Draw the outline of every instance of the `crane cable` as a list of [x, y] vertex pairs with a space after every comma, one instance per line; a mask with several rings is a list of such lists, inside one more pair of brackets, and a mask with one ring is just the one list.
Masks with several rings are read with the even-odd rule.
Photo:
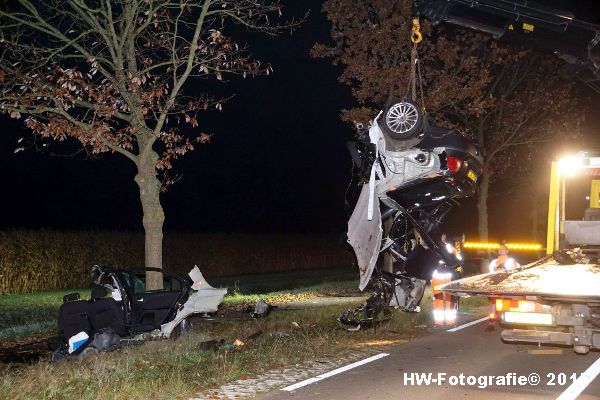
[[417, 98], [417, 92], [416, 87], [418, 79], [421, 102], [421, 106], [423, 107], [423, 111], [426, 112], [424, 104], [424, 98], [422, 84], [422, 80], [417, 49], [417, 45], [422, 41], [423, 37], [422, 33], [420, 31], [420, 22], [418, 17], [412, 18], [411, 41], [413, 45], [411, 51], [411, 59], [410, 82], [411, 97], [415, 102]]

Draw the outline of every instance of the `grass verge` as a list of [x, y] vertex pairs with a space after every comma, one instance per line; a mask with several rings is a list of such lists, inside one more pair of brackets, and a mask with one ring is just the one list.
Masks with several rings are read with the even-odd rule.
[[[40, 363], [20, 368], [6, 368], [0, 379], [0, 398], [23, 399], [169, 399], [193, 396], [209, 388], [279, 367], [303, 361], [314, 357], [333, 356], [349, 349], [408, 340], [429, 331], [431, 324], [431, 294], [429, 290], [422, 302], [422, 313], [412, 314], [396, 311], [391, 321], [375, 329], [351, 332], [341, 328], [336, 320], [341, 311], [356, 305], [351, 303], [308, 309], [275, 311], [268, 318], [253, 320], [238, 314], [240, 319], [225, 319], [174, 341], [149, 342], [142, 345], [93, 356], [80, 361], [74, 360], [57, 364]], [[204, 347], [202, 343], [210, 339], [224, 339], [227, 344], [240, 338], [246, 345], [228, 351], [222, 346], [211, 350]], [[479, 298], [462, 301], [462, 308], [477, 310], [483, 305]], [[248, 301], [249, 297], [238, 297], [238, 304]]]
[[[224, 306], [240, 307], [255, 302], [261, 297], [270, 302], [279, 302], [298, 301], [323, 295], [330, 291], [339, 291], [356, 287], [354, 278], [355, 272], [347, 268], [345, 269], [326, 269], [315, 271], [297, 271], [286, 273], [279, 272], [275, 273], [242, 275], [209, 279], [210, 283], [216, 287], [228, 287], [229, 293], [224, 302]], [[89, 299], [91, 289], [68, 289], [68, 290], [0, 296], [0, 348], [3, 342], [26, 336], [43, 334], [55, 331], [58, 312], [64, 295], [75, 292], [79, 292], [82, 299]]]
[[20, 337], [47, 332], [51, 330], [56, 330], [56, 323], [59, 309], [64, 295], [78, 291], [82, 298], [89, 298], [90, 289], [74, 289], [70, 290], [37, 293], [8, 295], [0, 297], [0, 342]]

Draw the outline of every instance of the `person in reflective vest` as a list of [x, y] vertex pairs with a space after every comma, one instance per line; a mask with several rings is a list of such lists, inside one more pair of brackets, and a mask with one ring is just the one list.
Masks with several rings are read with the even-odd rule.
[[512, 258], [508, 256], [508, 248], [504, 245], [500, 245], [498, 252], [498, 257], [490, 262], [489, 267], [489, 272], [496, 272], [500, 271], [502, 272], [511, 270], [520, 267], [520, 265], [517, 261]]

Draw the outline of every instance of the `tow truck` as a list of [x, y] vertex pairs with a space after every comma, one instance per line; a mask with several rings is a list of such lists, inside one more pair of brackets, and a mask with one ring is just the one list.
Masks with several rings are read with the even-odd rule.
[[[515, 270], [483, 274], [455, 281], [443, 286], [438, 289], [457, 296], [487, 296], [490, 300], [490, 320], [498, 323], [503, 329], [501, 336], [504, 342], [525, 342], [542, 344], [572, 346], [576, 353], [585, 354], [592, 349], [600, 350], [600, 153], [581, 152], [551, 163], [546, 257]], [[580, 219], [566, 219], [567, 211], [572, 211], [573, 207], [567, 207], [567, 196], [571, 190], [576, 191], [583, 183], [587, 184], [588, 189], [586, 198], [589, 203]]]

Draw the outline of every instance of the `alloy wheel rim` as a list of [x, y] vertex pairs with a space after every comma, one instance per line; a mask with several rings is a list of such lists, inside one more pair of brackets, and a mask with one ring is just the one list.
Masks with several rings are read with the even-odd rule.
[[411, 103], [402, 102], [393, 105], [388, 111], [386, 115], [386, 126], [393, 132], [399, 134], [403, 134], [408, 132], [416, 126], [419, 117], [417, 108]]

